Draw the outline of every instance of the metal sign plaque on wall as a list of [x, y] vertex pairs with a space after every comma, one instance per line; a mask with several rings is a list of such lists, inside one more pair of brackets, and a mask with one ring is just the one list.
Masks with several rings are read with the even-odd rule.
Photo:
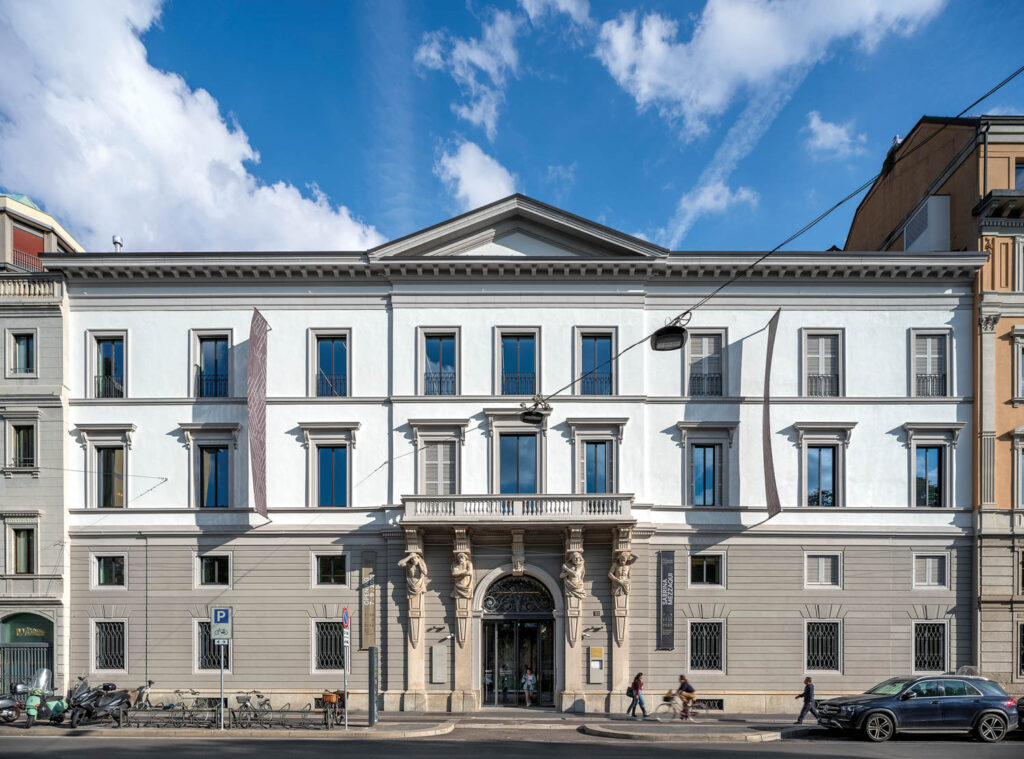
[[659, 579], [658, 630], [658, 650], [674, 650], [674, 551], [659, 551], [658, 556]]
[[361, 615], [360, 630], [360, 648], [367, 649], [377, 645], [376, 634], [377, 627], [376, 620], [376, 589], [375, 574], [376, 552], [370, 551], [363, 551], [361, 557], [360, 598]]

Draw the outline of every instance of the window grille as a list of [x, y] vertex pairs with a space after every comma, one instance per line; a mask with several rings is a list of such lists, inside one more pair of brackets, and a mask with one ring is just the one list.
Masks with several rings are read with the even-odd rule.
[[806, 669], [810, 671], [817, 670], [836, 671], [840, 670], [840, 659], [841, 639], [840, 624], [837, 620], [823, 622], [808, 622], [806, 633]]
[[341, 621], [315, 622], [316, 651], [316, 670], [340, 670], [344, 668], [343, 626]]
[[723, 667], [723, 622], [692, 622], [690, 626], [690, 670], [722, 671]]
[[711, 335], [692, 335], [690, 340], [689, 396], [722, 396], [722, 335]]
[[611, 395], [612, 379], [611, 373], [607, 372], [593, 372], [582, 377], [580, 382], [581, 394], [586, 395]]
[[455, 395], [455, 380], [456, 376], [454, 372], [426, 372], [424, 375], [424, 394], [429, 395]]
[[97, 621], [95, 625], [95, 642], [96, 670], [124, 670], [126, 655], [126, 623], [121, 621]]
[[946, 667], [946, 625], [942, 623], [917, 623], [914, 629], [914, 665], [915, 671], [944, 671]]
[[[202, 670], [211, 669], [220, 669], [220, 646], [216, 645], [211, 637], [211, 622], [201, 620], [198, 624], [198, 669]], [[224, 647], [224, 663], [225, 669], [230, 668], [230, 643]]]
[[1022, 623], [1018, 626], [1019, 634], [1018, 661], [1018, 674], [1024, 678], [1024, 623]]
[[807, 358], [806, 395], [813, 397], [833, 397], [839, 395], [839, 335], [808, 335], [806, 339], [806, 352]]
[[917, 396], [922, 397], [945, 396], [947, 388], [946, 375], [946, 335], [916, 335], [915, 340], [915, 391]]

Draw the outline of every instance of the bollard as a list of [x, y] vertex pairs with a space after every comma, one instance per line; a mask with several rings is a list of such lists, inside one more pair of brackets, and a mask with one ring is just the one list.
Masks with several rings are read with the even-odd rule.
[[378, 687], [377, 677], [378, 647], [369, 647], [369, 672], [368, 695], [369, 717], [369, 726], [373, 727], [377, 724], [378, 718], [378, 699], [377, 695]]

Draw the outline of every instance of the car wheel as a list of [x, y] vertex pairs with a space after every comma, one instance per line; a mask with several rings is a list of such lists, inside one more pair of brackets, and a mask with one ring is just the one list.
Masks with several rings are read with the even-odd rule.
[[1005, 719], [996, 714], [985, 714], [979, 720], [975, 728], [975, 734], [980, 741], [993, 743], [1002, 740], [1006, 734], [1007, 730], [1007, 723]]
[[883, 713], [874, 713], [867, 716], [863, 725], [863, 731], [867, 739], [873, 742], [884, 742], [890, 739], [895, 733], [895, 724], [891, 717]]

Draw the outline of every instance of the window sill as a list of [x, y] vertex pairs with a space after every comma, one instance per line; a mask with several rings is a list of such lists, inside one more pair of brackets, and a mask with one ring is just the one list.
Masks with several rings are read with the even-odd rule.
[[9, 467], [4, 469], [4, 476], [9, 479], [16, 475], [29, 475], [35, 478], [40, 477], [40, 469], [37, 467]]
[[1024, 404], [1024, 397], [1015, 396], [1011, 400], [1012, 404], [1014, 408], [1018, 408], [1020, 405]]

